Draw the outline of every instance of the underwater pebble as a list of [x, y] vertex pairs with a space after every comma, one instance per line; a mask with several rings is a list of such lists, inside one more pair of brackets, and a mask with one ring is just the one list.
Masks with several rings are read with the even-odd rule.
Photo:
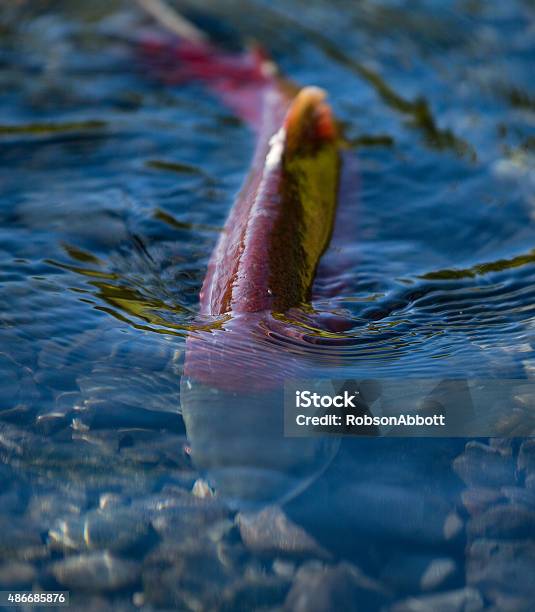
[[461, 494], [461, 500], [468, 513], [473, 516], [480, 514], [497, 502], [504, 499], [501, 490], [481, 487], [467, 488]]
[[223, 567], [229, 570], [237, 570], [242, 564], [247, 555], [247, 552], [244, 546], [240, 543], [225, 541], [219, 541], [217, 544], [217, 557]]
[[29, 519], [34, 522], [43, 530], [48, 530], [52, 522], [58, 520], [58, 517], [65, 517], [71, 515], [78, 516], [87, 503], [87, 498], [85, 492], [72, 488], [68, 491], [59, 491], [52, 493], [37, 493], [30, 498], [26, 512]]
[[71, 416], [56, 412], [51, 412], [37, 416], [35, 424], [35, 429], [42, 434], [47, 436], [55, 434], [62, 430], [67, 429], [71, 421], [70, 417]]
[[446, 540], [450, 541], [455, 539], [459, 537], [462, 531], [464, 526], [463, 522], [461, 518], [457, 512], [451, 512], [446, 518], [443, 527], [443, 533]]
[[209, 542], [202, 534], [195, 534], [191, 533], [187, 536], [185, 535], [184, 539], [175, 541], [162, 539], [154, 548], [150, 550], [143, 560], [144, 566], [144, 570], [153, 566], [163, 567], [175, 565], [188, 556], [201, 554], [206, 555], [210, 554], [215, 558], [217, 558], [216, 546], [213, 542]]
[[278, 575], [285, 577], [290, 578], [295, 574], [296, 569], [294, 563], [290, 561], [279, 559], [274, 559], [272, 566], [273, 572]]
[[73, 591], [70, 595], [70, 599], [69, 612], [137, 612], [138, 610], [130, 599], [122, 599], [115, 596], [111, 599], [106, 593], [98, 594], [91, 594], [82, 591], [80, 592]]
[[80, 517], [76, 517], [60, 520], [48, 534], [51, 541], [56, 547], [78, 550], [89, 549], [107, 549], [111, 551], [124, 551], [140, 544], [149, 534], [149, 522], [141, 512], [128, 508], [112, 508], [108, 510], [93, 510]]
[[465, 451], [454, 460], [453, 465], [455, 471], [467, 486], [482, 487], [488, 488], [514, 485], [515, 481], [514, 464], [510, 451], [493, 447], [473, 441], [466, 444]]
[[213, 491], [209, 485], [205, 480], [201, 479], [197, 479], [194, 484], [192, 488], [192, 494], [197, 497], [202, 498], [213, 497], [214, 495]]
[[55, 400], [55, 412], [67, 416], [74, 410], [79, 410], [80, 408], [79, 401], [80, 403], [80, 395], [79, 391], [66, 391], [56, 395]]
[[410, 598], [395, 604], [390, 610], [392, 612], [476, 612], [483, 609], [484, 605], [483, 600], [479, 592], [473, 588], [467, 588], [436, 594]]
[[99, 509], [104, 510], [113, 508], [117, 508], [126, 504], [127, 500], [125, 497], [115, 493], [102, 493], [99, 497]]
[[500, 593], [496, 593], [493, 603], [494, 604], [485, 609], [489, 612], [533, 612], [533, 600], [527, 600], [524, 598], [513, 595], [507, 595]]
[[199, 498], [188, 492], [178, 490], [172, 495], [161, 494], [148, 497], [133, 504], [133, 506], [144, 511], [150, 517], [153, 527], [162, 537], [176, 540], [181, 539], [190, 531], [219, 521], [229, 517], [229, 510], [215, 498]]
[[507, 500], [513, 504], [520, 504], [535, 510], [535, 492], [525, 488], [521, 487], [504, 487], [501, 491], [503, 495]]
[[380, 577], [381, 581], [397, 591], [406, 592], [412, 592], [431, 591], [451, 583], [458, 574], [458, 569], [454, 560], [446, 557], [442, 558], [436, 558], [426, 553], [412, 554], [406, 550], [391, 556], [382, 567]]
[[519, 504], [501, 504], [488, 509], [487, 511], [470, 519], [467, 525], [467, 533], [469, 537], [474, 538], [481, 537], [511, 539], [535, 537], [535, 511]]
[[[88, 431], [79, 420], [75, 419], [73, 421], [73, 429], [72, 438], [73, 442], [82, 441], [89, 445], [99, 452], [99, 454], [112, 456], [116, 455], [119, 449], [119, 433], [111, 431]], [[74, 428], [74, 421], [76, 422], [76, 426]]]
[[3, 455], [3, 461], [10, 460], [14, 457], [22, 457], [27, 449], [31, 452], [31, 448], [40, 448], [42, 445], [42, 440], [38, 437], [28, 432], [10, 424], [0, 422], [0, 450]]
[[276, 575], [268, 575], [262, 572], [248, 572], [246, 571], [243, 576], [232, 582], [229, 586], [224, 589], [222, 596], [222, 610], [230, 612], [237, 610], [251, 610], [264, 609], [268, 606], [272, 606], [283, 602], [289, 590], [291, 582], [288, 578]]
[[177, 550], [167, 546], [155, 551], [145, 560], [142, 577], [145, 602], [149, 607], [185, 610], [209, 610], [218, 609], [222, 591], [233, 575], [218, 560], [215, 545], [204, 542], [195, 542], [192, 537], [189, 542], [190, 550]]
[[0, 516], [0, 561], [11, 562], [19, 560], [31, 561], [48, 557], [48, 552], [43, 542], [38, 528], [30, 522], [12, 517]]
[[511, 454], [513, 451], [513, 438], [505, 437], [507, 438], [493, 437], [488, 440], [488, 446], [497, 449], [501, 450], [505, 454]]
[[16, 562], [7, 562], [1, 565], [0, 566], [0, 589], [16, 589], [20, 590], [25, 589], [31, 589], [32, 584], [37, 576], [37, 571], [31, 563]]
[[182, 451], [187, 439], [183, 436], [159, 431], [127, 430], [123, 429], [120, 441], [120, 452], [122, 457], [136, 463], [149, 464], [156, 462], [160, 465], [164, 466], [168, 469], [175, 468], [191, 470], [190, 461]]
[[467, 583], [480, 589], [489, 600], [496, 602], [501, 598], [508, 596], [524, 600], [535, 601], [535, 583], [533, 579], [535, 572], [535, 540], [509, 540], [477, 539], [470, 544], [467, 550], [466, 579]]
[[442, 586], [457, 573], [457, 568], [456, 564], [452, 559], [446, 558], [436, 558], [429, 564], [421, 578], [420, 586], [423, 591], [427, 591], [436, 589]]
[[327, 566], [317, 562], [308, 562], [299, 568], [285, 602], [284, 609], [289, 612], [330, 612], [334, 610], [340, 610], [346, 612], [355, 612], [365, 610], [376, 610], [387, 601], [387, 595], [384, 589], [377, 582], [366, 576], [355, 566], [346, 562], [333, 566]]
[[178, 540], [182, 540], [187, 537], [190, 531], [203, 528], [204, 530], [210, 524], [215, 523], [218, 517], [208, 515], [201, 512], [192, 512], [190, 509], [183, 511], [179, 508], [167, 509], [152, 519], [152, 525], [156, 532], [164, 539]]
[[530, 439], [522, 442], [519, 450], [518, 459], [518, 468], [520, 471], [524, 471], [529, 475], [535, 474], [535, 439]]
[[496, 430], [501, 434], [505, 434], [516, 437], [530, 436], [535, 434], [535, 414], [532, 412], [527, 414], [523, 406], [516, 405], [512, 407], [507, 414], [503, 415], [496, 423]]
[[304, 529], [293, 523], [279, 507], [271, 506], [257, 513], [239, 513], [235, 519], [245, 546], [255, 554], [286, 555], [300, 557], [318, 557], [324, 559], [330, 558], [330, 554], [317, 543]]
[[68, 557], [64, 560], [53, 563], [50, 567], [51, 572], [59, 583], [69, 588], [94, 591], [109, 591], [124, 588], [133, 584], [138, 580], [140, 573], [140, 567], [138, 563], [117, 558], [113, 556], [108, 552], [97, 552]]

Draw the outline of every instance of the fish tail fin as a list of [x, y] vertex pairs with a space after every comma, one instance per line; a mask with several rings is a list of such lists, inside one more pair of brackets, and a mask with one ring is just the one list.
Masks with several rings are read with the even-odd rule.
[[[258, 45], [252, 43], [241, 52], [233, 52], [221, 49], [211, 41], [210, 36], [159, 0], [138, 0], [140, 6], [163, 27], [162, 32], [143, 37], [140, 42], [141, 56], [153, 75], [170, 85], [180, 84], [191, 81], [201, 81], [236, 107], [239, 115], [243, 115], [241, 105], [234, 100], [247, 88], [257, 90], [263, 85], [272, 83], [277, 74], [277, 68], [266, 52]], [[249, 120], [246, 112], [244, 119]]]
[[138, 5], [156, 21], [167, 30], [183, 39], [193, 43], [207, 42], [207, 37], [205, 33], [162, 0], [136, 0]]

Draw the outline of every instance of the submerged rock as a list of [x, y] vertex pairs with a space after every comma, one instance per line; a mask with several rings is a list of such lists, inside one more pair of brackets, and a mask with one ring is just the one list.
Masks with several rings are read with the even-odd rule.
[[370, 611], [379, 610], [387, 601], [388, 597], [384, 588], [378, 583], [365, 575], [354, 565], [344, 562], [334, 566], [324, 565], [318, 562], [309, 562], [299, 568], [296, 575], [291, 589], [284, 604], [284, 610], [291, 612], [331, 612], [335, 610], [342, 610], [348, 612], [365, 610]]
[[43, 531], [47, 531], [51, 525], [58, 521], [58, 517], [79, 517], [83, 508], [87, 505], [86, 493], [72, 488], [68, 491], [57, 491], [50, 493], [38, 493], [32, 496], [28, 504], [26, 511], [27, 517], [39, 527]]
[[121, 589], [134, 584], [140, 577], [140, 567], [138, 563], [117, 558], [113, 556], [108, 552], [96, 552], [69, 557], [52, 564], [50, 570], [58, 582], [68, 588], [91, 591], [111, 591]]
[[113, 508], [118, 508], [127, 504], [127, 498], [118, 494], [114, 493], [101, 493], [99, 497], [99, 510], [109, 510]]
[[295, 565], [293, 562], [287, 560], [275, 559], [272, 565], [272, 569], [274, 573], [280, 576], [287, 577], [289, 578], [294, 576], [296, 570]]
[[229, 510], [215, 498], [200, 498], [186, 492], [172, 495], [157, 495], [145, 500], [140, 504], [148, 513], [151, 518], [151, 524], [163, 539], [180, 540], [199, 529], [205, 528], [229, 517]]
[[49, 553], [42, 540], [38, 527], [34, 524], [28, 521], [19, 519], [0, 516], [0, 562], [12, 563], [17, 560], [21, 560], [28, 561], [46, 558]]
[[0, 566], [0, 589], [4, 589], [31, 590], [32, 584], [37, 576], [37, 572], [32, 564], [23, 562], [6, 562]]
[[246, 547], [255, 554], [282, 555], [301, 557], [318, 557], [324, 559], [330, 558], [330, 554], [317, 543], [304, 529], [293, 523], [279, 507], [272, 506], [256, 513], [241, 513], [237, 515], [236, 520], [243, 541]]
[[107, 593], [97, 593], [90, 595], [86, 592], [70, 592], [70, 603], [68, 608], [70, 612], [138, 612], [139, 608], [133, 602], [129, 596], [122, 598], [115, 596], [111, 599]]
[[445, 557], [437, 558], [425, 553], [412, 554], [406, 550], [390, 557], [383, 567], [380, 575], [381, 581], [397, 591], [409, 593], [416, 593], [430, 591], [447, 586], [455, 586], [453, 583], [458, 576], [459, 572], [457, 565], [453, 559]]
[[391, 608], [391, 612], [477, 612], [483, 609], [484, 603], [480, 594], [475, 588], [467, 588], [436, 594], [410, 598], [397, 603]]
[[475, 487], [466, 489], [461, 494], [462, 502], [468, 513], [473, 516], [480, 514], [485, 511], [497, 502], [504, 499], [501, 490], [492, 488]]
[[443, 586], [456, 575], [458, 569], [454, 560], [449, 558], [436, 558], [429, 563], [421, 577], [420, 584], [420, 588], [424, 591], [433, 590]]
[[535, 465], [532, 454], [535, 450], [532, 439], [523, 441], [516, 458], [517, 442], [510, 439], [491, 439], [488, 446], [475, 442], [467, 444], [465, 452], [455, 462], [456, 470], [470, 487], [462, 493], [462, 500], [471, 517], [467, 523], [466, 580], [468, 587], [476, 588], [490, 603], [489, 611], [498, 612], [527, 612], [532, 610], [535, 599], [535, 587], [532, 578], [535, 573], [535, 493], [530, 488], [530, 472]]
[[217, 557], [216, 546], [201, 542], [195, 545], [194, 540], [189, 540], [189, 550], [172, 548], [168, 545], [152, 552], [143, 569], [144, 601], [149, 605], [156, 608], [196, 610], [217, 609], [217, 604], [220, 600], [222, 591], [230, 582], [232, 575], [220, 562]]
[[507, 500], [513, 504], [519, 504], [535, 510], [535, 491], [530, 490], [522, 487], [504, 487], [501, 491], [503, 495]]
[[60, 520], [49, 532], [49, 539], [55, 547], [78, 550], [90, 550], [107, 549], [113, 551], [123, 551], [128, 550], [140, 544], [149, 535], [150, 525], [149, 521], [141, 512], [131, 508], [112, 508], [103, 510], [99, 509], [91, 511], [80, 517], [69, 518]]
[[258, 571], [249, 572], [245, 571], [243, 576], [234, 581], [226, 588], [222, 594], [222, 602], [221, 609], [226, 612], [233, 612], [237, 610], [251, 610], [264, 609], [268, 606], [273, 606], [282, 603], [289, 590], [291, 582], [288, 578], [282, 576], [263, 573]]
[[525, 472], [527, 476], [535, 474], [535, 439], [529, 439], [524, 441], [523, 441], [520, 447], [518, 458], [518, 469]]
[[[469, 547], [467, 553], [467, 567], [466, 571], [467, 583], [480, 589], [488, 599], [496, 603], [505, 598], [513, 598], [517, 601], [531, 602], [535, 601], [535, 583], [533, 579], [535, 572], [535, 540], [511, 540], [477, 539]], [[523, 607], [502, 609], [521, 610]]]
[[535, 538], [535, 511], [519, 504], [500, 504], [489, 509], [480, 515], [474, 517], [467, 523], [467, 533], [469, 537], [474, 538], [482, 537], [493, 538], [513, 539], [522, 538]]
[[192, 490], [192, 494], [197, 497], [202, 498], [209, 498], [214, 496], [214, 492], [209, 485], [204, 479], [198, 478], [194, 483]]
[[454, 460], [453, 466], [455, 471], [467, 486], [490, 488], [495, 487], [510, 486], [515, 483], [514, 463], [510, 449], [486, 445], [478, 442], [474, 441], [467, 443], [464, 452]]

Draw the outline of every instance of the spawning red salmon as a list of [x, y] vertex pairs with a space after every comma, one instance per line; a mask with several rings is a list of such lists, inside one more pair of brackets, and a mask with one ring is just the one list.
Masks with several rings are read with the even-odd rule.
[[220, 495], [239, 504], [279, 499], [293, 495], [327, 466], [337, 448], [336, 440], [293, 440], [282, 437], [282, 404], [284, 379], [309, 371], [303, 352], [288, 342], [288, 327], [277, 316], [308, 304], [318, 264], [330, 241], [336, 213], [340, 168], [340, 137], [324, 91], [316, 87], [298, 88], [279, 76], [273, 64], [255, 47], [241, 54], [229, 54], [196, 36], [197, 40], [148, 41], [143, 51], [167, 82], [174, 85], [193, 79], [201, 81], [251, 127], [257, 139], [250, 170], [235, 201], [209, 261], [200, 296], [200, 316], [213, 322], [208, 330], [193, 332], [187, 338], [181, 389], [181, 410], [191, 447], [191, 457]]

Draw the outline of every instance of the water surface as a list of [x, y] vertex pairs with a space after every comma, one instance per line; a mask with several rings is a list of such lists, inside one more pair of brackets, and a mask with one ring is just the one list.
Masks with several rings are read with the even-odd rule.
[[[176, 500], [201, 476], [190, 463], [186, 434], [180, 415], [180, 379], [186, 337], [214, 324], [197, 316], [198, 296], [210, 254], [245, 175], [254, 146], [252, 133], [200, 84], [165, 85], [146, 70], [132, 40], [141, 18], [126, 2], [21, 2], [2, 9], [0, 25], [0, 248], [2, 291], [0, 306], [0, 391], [1, 523], [20, 529], [20, 545], [0, 538], [0, 559], [11, 560], [16, 548], [33, 551], [19, 556], [34, 569], [34, 582], [52, 588], [59, 583], [51, 564], [76, 553], [105, 549], [105, 544], [66, 544], [57, 520], [90, 520], [104, 494], [114, 494], [135, 518], [150, 516], [154, 496]], [[310, 342], [302, 348], [314, 364], [313, 374], [341, 377], [451, 377], [530, 378], [534, 367], [535, 275], [535, 94], [532, 84], [535, 14], [531, 1], [497, 2], [300, 2], [228, 1], [199, 5], [192, 15], [231, 44], [251, 36], [263, 43], [292, 81], [324, 87], [351, 145], [345, 155], [357, 169], [340, 201], [344, 223], [323, 263], [314, 289], [313, 306], [320, 313], [338, 313], [351, 321], [350, 330], [331, 335], [309, 329]], [[332, 499], [332, 505], [295, 500], [287, 511], [332, 550], [335, 559], [354, 554], [354, 545], [341, 545], [339, 530], [327, 527], [334, 506], [342, 524], [376, 535], [385, 544], [379, 556], [409, 540], [463, 560], [458, 548], [453, 552], [433, 533], [418, 537], [418, 521], [434, 512], [444, 518], [457, 507], [459, 486], [448, 466], [463, 444], [431, 441], [414, 446], [397, 442], [358, 441], [344, 448], [334, 473], [319, 480], [310, 499]], [[160, 524], [118, 552], [120, 559], [139, 562], [171, 536]], [[129, 607], [135, 590], [151, 601], [151, 565], [109, 595]], [[287, 315], [288, 334], [262, 341], [288, 351], [304, 317]], [[405, 531], [387, 509], [395, 504], [415, 517]], [[210, 587], [201, 577], [190, 590], [202, 602]], [[359, 562], [376, 577], [380, 567], [367, 552]], [[240, 577], [246, 564], [271, 564], [253, 555], [233, 570]], [[177, 531], [184, 542], [199, 525], [193, 521]], [[361, 499], [357, 519], [351, 507]], [[59, 529], [60, 546], [50, 538]]]

